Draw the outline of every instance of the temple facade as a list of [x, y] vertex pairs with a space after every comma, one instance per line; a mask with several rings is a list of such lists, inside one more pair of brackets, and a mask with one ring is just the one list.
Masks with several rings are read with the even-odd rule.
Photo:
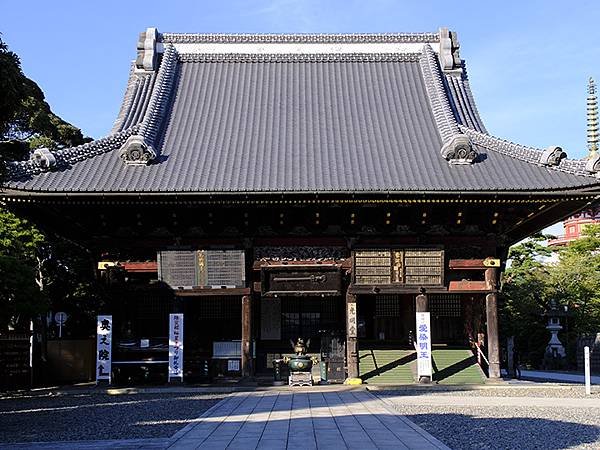
[[[8, 206], [89, 249], [111, 291], [112, 341], [113, 371], [123, 362], [164, 362], [171, 313], [184, 313], [184, 379], [248, 376], [270, 372], [274, 361], [291, 352], [290, 340], [310, 340], [308, 351], [326, 362], [330, 380], [361, 377], [366, 381], [406, 382], [421, 378], [415, 368], [422, 342], [415, 318], [429, 312], [434, 380], [478, 359], [488, 377], [500, 377], [500, 345], [497, 315], [499, 282], [510, 244], [596, 203], [600, 194], [600, 157], [572, 161], [559, 146], [541, 149], [513, 143], [488, 133], [477, 110], [455, 33], [442, 29], [435, 33], [258, 35], [161, 33], [151, 27], [140, 36], [121, 109], [109, 136], [75, 148], [36, 150], [28, 161], [10, 163], [1, 197]], [[459, 357], [444, 366], [443, 357], [454, 351]]]

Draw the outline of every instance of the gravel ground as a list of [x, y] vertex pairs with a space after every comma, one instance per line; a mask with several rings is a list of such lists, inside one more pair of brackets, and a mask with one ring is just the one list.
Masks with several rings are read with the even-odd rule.
[[18, 396], [0, 397], [0, 443], [48, 441], [97, 440], [169, 437], [223, 398], [224, 394], [172, 393], [112, 395], [97, 393], [79, 393], [66, 395]]
[[482, 405], [490, 401], [490, 397], [523, 397], [528, 396], [555, 398], [557, 407], [528, 407], [526, 398], [515, 400], [514, 406], [487, 406], [475, 407], [463, 406], [406, 404], [406, 395], [415, 395], [415, 391], [385, 392], [377, 392], [381, 397], [391, 402], [396, 410], [452, 448], [469, 450], [492, 449], [542, 449], [546, 450], [571, 449], [600, 449], [600, 399], [598, 393], [590, 398], [598, 399], [598, 407], [565, 408], [560, 406], [560, 398], [569, 397], [570, 388], [560, 389], [535, 389], [533, 393], [528, 389], [491, 389], [472, 391], [456, 391], [425, 394], [428, 399], [438, 396], [443, 397], [450, 395], [480, 396]]
[[373, 390], [379, 395], [408, 395], [406, 396], [421, 395], [460, 396], [493, 397], [528, 397], [551, 398], [594, 398], [600, 400], [600, 386], [592, 386], [592, 397], [586, 395], [584, 386], [580, 385], [563, 385], [553, 384], [541, 388], [537, 382], [535, 386], [525, 384], [517, 386], [494, 386], [479, 388], [474, 388], [455, 386], [457, 387], [447, 386], [449, 387], [434, 386], [423, 388], [396, 388], [392, 391], [382, 390]]

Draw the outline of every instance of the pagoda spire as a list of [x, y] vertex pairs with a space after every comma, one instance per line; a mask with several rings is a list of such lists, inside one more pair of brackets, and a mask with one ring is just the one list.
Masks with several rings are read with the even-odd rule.
[[590, 157], [594, 156], [598, 150], [599, 137], [598, 118], [598, 108], [597, 103], [596, 88], [594, 80], [590, 77], [588, 85], [587, 110], [587, 146], [590, 153]]

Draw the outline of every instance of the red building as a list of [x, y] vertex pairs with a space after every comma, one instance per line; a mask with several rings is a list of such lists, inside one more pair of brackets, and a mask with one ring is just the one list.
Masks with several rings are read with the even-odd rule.
[[588, 209], [568, 218], [563, 222], [564, 230], [564, 234], [559, 236], [555, 239], [549, 241], [547, 245], [554, 246], [560, 246], [567, 245], [568, 243], [581, 237], [585, 226], [592, 224], [600, 224], [600, 208], [596, 208]]

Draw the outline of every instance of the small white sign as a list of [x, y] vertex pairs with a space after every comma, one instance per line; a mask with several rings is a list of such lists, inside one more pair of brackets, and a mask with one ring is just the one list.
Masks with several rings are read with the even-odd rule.
[[416, 312], [416, 326], [417, 344], [416, 348], [417, 354], [417, 372], [419, 377], [425, 376], [432, 377], [431, 346], [431, 337], [430, 314], [429, 312]]
[[140, 348], [149, 348], [149, 339], [141, 339], [140, 342]]
[[169, 363], [168, 382], [173, 378], [180, 378], [183, 382], [183, 336], [184, 314], [169, 314]]
[[111, 381], [112, 343], [112, 315], [103, 315], [97, 317], [97, 350], [96, 354], [97, 358], [96, 367], [96, 381], [105, 380]]
[[240, 361], [238, 360], [228, 360], [228, 371], [231, 372], [236, 372], [240, 371]]
[[61, 326], [65, 324], [68, 318], [68, 315], [64, 312], [57, 312], [54, 317], [57, 324], [61, 325]]

